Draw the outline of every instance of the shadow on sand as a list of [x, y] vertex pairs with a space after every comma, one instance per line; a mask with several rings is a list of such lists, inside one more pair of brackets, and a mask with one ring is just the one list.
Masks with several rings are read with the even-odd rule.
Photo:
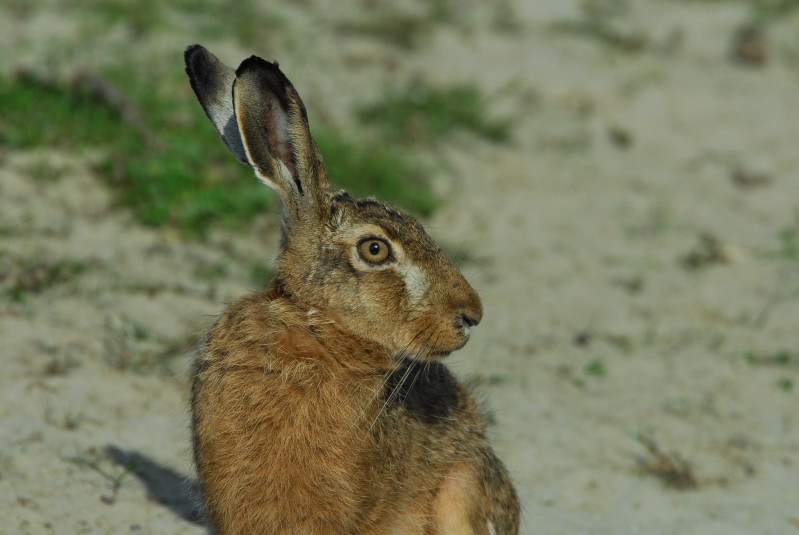
[[103, 449], [108, 458], [118, 465], [128, 468], [146, 487], [149, 498], [165, 506], [178, 516], [188, 522], [206, 528], [209, 534], [213, 533], [200, 500], [201, 489], [198, 481], [161, 464], [135, 451], [126, 451], [114, 446], [110, 445]]

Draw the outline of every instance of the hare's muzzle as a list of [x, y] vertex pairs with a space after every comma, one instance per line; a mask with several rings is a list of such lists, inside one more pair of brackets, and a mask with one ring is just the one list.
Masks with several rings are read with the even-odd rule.
[[477, 317], [469, 314], [463, 311], [460, 316], [460, 321], [463, 328], [468, 329], [480, 323], [481, 317]]
[[483, 312], [481, 300], [476, 292], [459, 273], [445, 299], [447, 313], [454, 315], [455, 336], [452, 341], [454, 346], [446, 352], [458, 349], [467, 343], [470, 337], [471, 328], [479, 324], [482, 318]]

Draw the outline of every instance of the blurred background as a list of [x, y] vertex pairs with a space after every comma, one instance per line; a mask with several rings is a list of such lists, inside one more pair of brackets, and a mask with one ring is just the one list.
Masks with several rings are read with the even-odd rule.
[[229, 154], [197, 102], [184, 71], [183, 50], [199, 42], [232, 67], [251, 54], [278, 61], [304, 100], [332, 182], [359, 195], [372, 194], [418, 215], [482, 296], [486, 315], [467, 347], [448, 358], [448, 364], [484, 398], [494, 447], [509, 466], [524, 504], [524, 534], [799, 534], [799, 143], [799, 0], [501, 0], [301, 1], [3, 0], [0, 17], [0, 533], [205, 533], [191, 462], [186, 402], [193, 349], [227, 302], [268, 285], [279, 238], [278, 200]]

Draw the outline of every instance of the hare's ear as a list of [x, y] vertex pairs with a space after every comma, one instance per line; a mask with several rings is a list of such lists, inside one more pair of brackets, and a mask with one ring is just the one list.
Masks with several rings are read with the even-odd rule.
[[305, 206], [318, 200], [321, 192], [328, 188], [324, 166], [317, 146], [310, 133], [305, 108], [292, 84], [276, 65], [253, 55], [238, 67], [233, 88], [233, 100], [238, 129], [245, 148], [248, 161], [255, 169], [257, 176], [280, 194], [286, 207], [303, 211]]
[[187, 48], [184, 54], [187, 72], [193, 89], [207, 115], [229, 149], [240, 162], [249, 164], [235, 117], [232, 92], [235, 79], [235, 72], [202, 46], [196, 44]]

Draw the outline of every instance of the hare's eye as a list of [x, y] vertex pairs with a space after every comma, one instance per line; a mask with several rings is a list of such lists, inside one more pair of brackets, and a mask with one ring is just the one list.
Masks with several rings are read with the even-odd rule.
[[377, 263], [381, 262], [387, 259], [390, 253], [390, 249], [388, 244], [382, 240], [378, 239], [368, 239], [361, 242], [359, 249], [360, 256], [368, 262]]

